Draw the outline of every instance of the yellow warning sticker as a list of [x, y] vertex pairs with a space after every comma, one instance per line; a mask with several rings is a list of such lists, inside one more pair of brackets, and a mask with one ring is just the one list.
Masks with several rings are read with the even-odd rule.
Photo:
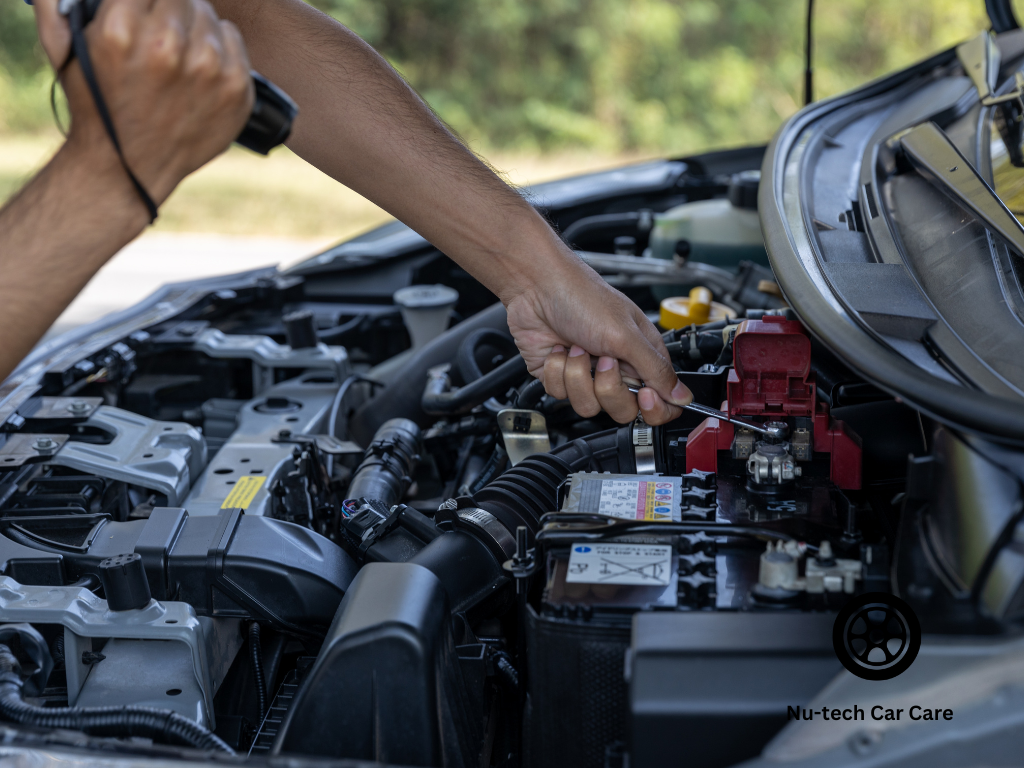
[[242, 476], [238, 480], [222, 504], [220, 509], [238, 508], [247, 509], [266, 480], [266, 476]]

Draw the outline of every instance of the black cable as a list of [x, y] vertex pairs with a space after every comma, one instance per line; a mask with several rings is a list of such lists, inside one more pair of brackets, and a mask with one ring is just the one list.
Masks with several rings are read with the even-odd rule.
[[[72, 52], [74, 57], [78, 58], [82, 72], [93, 98], [98, 113], [123, 167], [149, 214], [151, 224], [155, 221], [158, 215], [157, 205], [130, 168], [124, 155], [110, 114], [101, 92], [93, 69], [84, 34], [84, 1], [72, 4], [67, 16], [72, 38]], [[62, 67], [62, 69], [71, 61], [71, 55]]]
[[813, 40], [812, 36], [813, 30], [813, 0], [807, 0], [805, 52], [805, 77], [804, 86], [805, 106], [813, 103]]
[[[699, 521], [675, 523], [653, 523], [645, 521], [625, 521], [594, 514], [562, 513], [549, 513], [541, 516], [540, 523], [543, 527], [553, 523], [565, 523], [567, 528], [557, 529], [545, 528], [536, 534], [536, 541], [554, 542], [580, 540], [595, 540], [628, 532], [687, 533], [697, 533], [704, 532], [710, 535], [731, 536], [745, 536], [757, 538], [787, 541], [794, 541], [793, 536], [769, 529], [716, 523], [704, 523]], [[590, 526], [585, 527], [580, 524], [590, 522]]]
[[17, 672], [21, 666], [7, 645], [0, 645], [0, 716], [7, 720], [46, 729], [60, 729], [81, 731], [92, 735], [123, 737], [144, 737], [158, 741], [184, 745], [207, 751], [217, 751], [234, 755], [233, 750], [217, 736], [199, 724], [173, 711], [140, 706], [74, 707], [49, 708], [30, 705], [23, 700], [22, 693], [23, 682]]
[[1013, 4], [1012, 0], [985, 0], [986, 9], [992, 25], [992, 31], [998, 34], [1020, 28], [1013, 10]]
[[495, 653], [495, 668], [499, 675], [505, 682], [512, 691], [519, 691], [519, 676], [517, 671], [513, 665], [509, 654], [503, 651], [499, 651]]
[[257, 695], [259, 714], [259, 724], [261, 727], [267, 713], [267, 695], [260, 638], [260, 628], [259, 623], [254, 621], [249, 625], [248, 640], [250, 658]]
[[470, 486], [468, 495], [472, 496], [482, 489], [486, 485], [498, 474], [503, 471], [508, 459], [508, 454], [504, 447], [500, 444], [496, 443], [493, 451], [488, 461], [482, 469], [480, 473]]
[[531, 378], [528, 382], [520, 387], [517, 391], [514, 407], [522, 409], [535, 409], [538, 404], [546, 393], [543, 382], [539, 379], [535, 379]]
[[344, 380], [337, 391], [333, 400], [327, 427], [329, 436], [337, 438], [336, 424], [340, 409], [343, 399], [353, 384], [359, 382], [363, 382], [378, 387], [386, 387], [383, 383], [359, 374], [353, 374]]
[[361, 314], [346, 322], [335, 327], [316, 331], [319, 340], [325, 343], [330, 343], [337, 340], [347, 333], [355, 329], [366, 319], [367, 315]]
[[[337, 438], [336, 423], [339, 415], [342, 402], [352, 385], [358, 382], [368, 383], [373, 387], [385, 387], [386, 385], [376, 380], [354, 373], [344, 380], [335, 394], [329, 414], [327, 428], [327, 432], [330, 437]], [[333, 473], [333, 456], [328, 455], [326, 461], [327, 478], [331, 477]]]

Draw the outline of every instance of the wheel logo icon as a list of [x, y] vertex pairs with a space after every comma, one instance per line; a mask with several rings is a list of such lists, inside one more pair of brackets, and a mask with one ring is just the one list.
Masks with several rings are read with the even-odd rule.
[[877, 681], [892, 679], [910, 667], [919, 652], [921, 641], [921, 631], [918, 619], [904, 601], [890, 594], [877, 592], [862, 595], [849, 602], [838, 614], [833, 627], [833, 645], [838, 658], [847, 670], [863, 679]]

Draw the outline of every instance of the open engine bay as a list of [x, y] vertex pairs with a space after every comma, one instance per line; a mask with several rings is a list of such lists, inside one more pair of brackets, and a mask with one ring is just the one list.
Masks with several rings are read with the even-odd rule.
[[[0, 729], [11, 738], [166, 757], [187, 746], [268, 761], [286, 755], [422, 766], [726, 766], [757, 757], [775, 736], [773, 762], [843, 765], [873, 750], [880, 764], [899, 764], [876, 742], [808, 744], [786, 724], [787, 706], [807, 706], [823, 689], [854, 698], [831, 643], [835, 613], [863, 592], [893, 592], [908, 601], [937, 645], [990, 664], [1011, 650], [1024, 609], [1020, 444], [959, 426], [944, 411], [918, 406], [808, 330], [792, 278], [775, 281], [787, 256], [777, 233], [769, 238], [774, 274], [759, 236], [742, 235], [756, 207], [761, 148], [645, 165], [537, 188], [536, 201], [586, 261], [661, 322], [673, 364], [699, 404], [727, 412], [737, 423], [690, 411], [664, 427], [580, 417], [531, 378], [508, 333], [504, 308], [446, 257], [399, 225], [390, 225], [282, 272], [273, 269], [169, 287], [144, 305], [41, 346], [0, 389], [0, 644]], [[901, 77], [962, 84], [964, 106], [978, 103], [954, 57]], [[894, 697], [945, 679], [927, 649]], [[658, 315], [660, 303], [697, 285], [711, 290], [713, 305], [698, 288], [677, 315]], [[116, 710], [137, 705], [174, 713], [199, 727], [168, 717], [142, 722]], [[906, 325], [889, 345], [911, 356]], [[1022, 709], [1009, 691], [1009, 734]], [[842, 210], [852, 221], [868, 208], [847, 201]], [[942, 745], [926, 738], [913, 747], [926, 756]], [[816, 230], [838, 244], [838, 221]]]

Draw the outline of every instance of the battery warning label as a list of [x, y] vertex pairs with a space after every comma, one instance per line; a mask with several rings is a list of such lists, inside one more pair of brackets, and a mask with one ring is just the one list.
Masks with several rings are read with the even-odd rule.
[[566, 583], [579, 583], [647, 586], [670, 586], [675, 571], [672, 566], [672, 547], [668, 545], [639, 545], [615, 543], [578, 543], [571, 546]]
[[625, 519], [650, 521], [679, 522], [681, 518], [680, 511], [681, 491], [679, 478], [656, 478], [649, 480], [640, 480], [632, 479], [604, 479], [600, 481], [601, 487], [598, 508], [599, 514]]
[[266, 480], [265, 476], [248, 475], [240, 477], [222, 504], [220, 509], [233, 509], [238, 508], [247, 509], [253, 501], [258, 492]]

